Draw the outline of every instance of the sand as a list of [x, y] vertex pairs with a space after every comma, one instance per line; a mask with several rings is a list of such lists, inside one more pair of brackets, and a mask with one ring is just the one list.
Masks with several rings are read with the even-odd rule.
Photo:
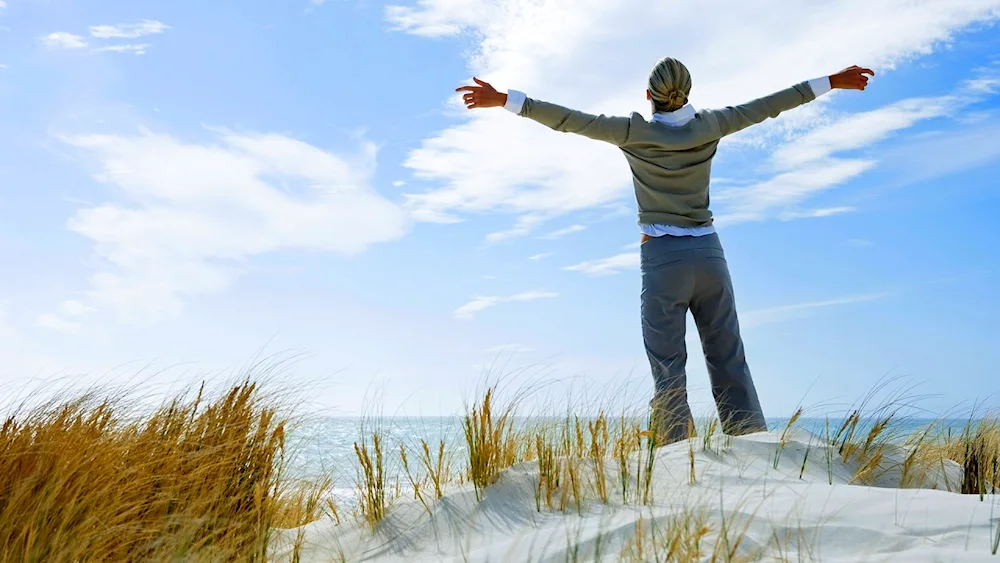
[[[832, 464], [817, 438], [801, 431], [789, 435], [774, 468], [781, 433], [764, 433], [741, 437], [713, 437], [707, 450], [699, 438], [655, 450], [650, 505], [622, 501], [617, 465], [609, 460], [607, 471], [609, 498], [605, 504], [589, 489], [579, 510], [573, 502], [565, 511], [535, 508], [539, 466], [534, 462], [519, 464], [503, 472], [478, 501], [472, 485], [452, 487], [428, 509], [414, 500], [398, 500], [376, 530], [362, 523], [321, 520], [295, 530], [277, 530], [273, 555], [278, 560], [290, 560], [290, 545], [297, 537], [301, 542], [300, 561], [471, 562], [665, 561], [672, 539], [705, 527], [698, 560], [737, 561], [922, 562], [1000, 561], [990, 553], [1000, 519], [1000, 495], [962, 495], [957, 493], [963, 469], [951, 461], [908, 474], [906, 488], [901, 488], [901, 470], [907, 451], [893, 446], [884, 452], [877, 477], [865, 485], [853, 480], [859, 469], [857, 460], [842, 462], [833, 449]], [[694, 484], [690, 483], [690, 449], [694, 449]], [[636, 536], [642, 538], [643, 552], [638, 554]], [[685, 542], [676, 542], [675, 554]]]

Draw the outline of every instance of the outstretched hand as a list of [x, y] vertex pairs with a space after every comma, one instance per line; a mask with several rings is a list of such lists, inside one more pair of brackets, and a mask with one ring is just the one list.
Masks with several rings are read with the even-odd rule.
[[464, 86], [456, 88], [456, 92], [463, 91], [468, 92], [463, 95], [463, 100], [468, 109], [495, 107], [501, 107], [505, 105], [507, 101], [507, 94], [499, 92], [492, 86], [488, 83], [474, 77], [473, 80], [479, 86]]
[[874, 76], [874, 71], [870, 69], [860, 67], [855, 65], [841, 71], [841, 72], [829, 76], [831, 87], [835, 89], [844, 89], [865, 90], [868, 82], [868, 75]]

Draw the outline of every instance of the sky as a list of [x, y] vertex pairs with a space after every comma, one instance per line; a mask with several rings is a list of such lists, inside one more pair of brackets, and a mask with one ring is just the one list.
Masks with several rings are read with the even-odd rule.
[[[731, 106], [857, 64], [877, 71], [866, 92], [838, 91], [723, 140], [713, 166], [712, 206], [730, 264], [748, 358], [766, 416], [788, 416], [800, 404], [816, 409], [854, 403], [887, 378], [898, 378], [934, 414], [978, 404], [998, 406], [1000, 229], [1000, 0], [679, 1], [658, 4], [631, 0], [346, 0], [220, 1], [4, 0], [0, 2], [0, 299], [0, 389], [9, 396], [60, 386], [126, 384], [152, 390], [229, 377], [259, 357], [288, 359], [275, 382], [303, 393], [310, 408], [329, 413], [453, 414], [490, 375], [548, 389], [554, 396], [595, 397], [618, 391], [644, 401], [653, 388], [641, 339], [636, 211], [628, 165], [616, 147], [551, 130], [498, 108], [468, 112], [454, 90], [475, 76], [534, 97], [594, 113], [651, 115], [643, 92], [650, 68], [664, 55], [681, 59], [693, 73], [692, 104], [699, 108]], [[693, 321], [688, 327], [689, 387], [696, 412], [712, 408], [707, 376]]]

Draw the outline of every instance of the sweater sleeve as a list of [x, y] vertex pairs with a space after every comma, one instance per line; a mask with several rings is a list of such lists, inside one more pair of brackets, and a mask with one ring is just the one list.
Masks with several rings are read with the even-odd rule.
[[508, 103], [505, 108], [523, 117], [529, 118], [550, 128], [557, 131], [578, 134], [593, 139], [607, 142], [619, 146], [626, 144], [629, 137], [631, 118], [590, 114], [534, 99], [528, 98], [521, 92], [511, 91], [508, 95]]
[[709, 111], [716, 117], [720, 130], [720, 137], [730, 135], [750, 126], [760, 123], [769, 118], [774, 118], [784, 112], [816, 99], [816, 95], [810, 82], [802, 82], [791, 87], [738, 106]]

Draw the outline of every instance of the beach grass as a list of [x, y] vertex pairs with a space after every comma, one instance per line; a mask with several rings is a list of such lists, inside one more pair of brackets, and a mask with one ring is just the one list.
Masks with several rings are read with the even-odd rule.
[[61, 402], [55, 401], [7, 416], [0, 430], [0, 551], [5, 561], [174, 560], [228, 560], [263, 561], [272, 527], [296, 527], [318, 518], [324, 483], [297, 484], [283, 481], [286, 422], [265, 399], [254, 382], [246, 380], [213, 397], [200, 388], [193, 396], [186, 393], [145, 415], [135, 415], [122, 398], [89, 394]]
[[[661, 471], [654, 437], [634, 412], [582, 408], [557, 418], [518, 412], [520, 394], [509, 399], [490, 386], [471, 402], [461, 418], [465, 455], [455, 460], [438, 436], [412, 437], [412, 446], [393, 442], [378, 428], [363, 428], [355, 444], [357, 505], [350, 513], [337, 506], [331, 493], [333, 478], [290, 479], [285, 434], [290, 422], [251, 379], [246, 379], [213, 395], [198, 387], [154, 409], [136, 413], [123, 398], [90, 394], [11, 413], [0, 428], [0, 550], [4, 560], [33, 561], [138, 560], [267, 561], [276, 530], [294, 530], [292, 553], [304, 539], [304, 526], [324, 519], [339, 527], [359, 522], [375, 534], [403, 496], [400, 476], [428, 517], [451, 491], [470, 485], [478, 503], [515, 466], [535, 472], [535, 512], [585, 513], [602, 505], [653, 510], [654, 472]], [[810, 463], [833, 479], [850, 469], [849, 483], [875, 486], [891, 477], [902, 487], [923, 487], [931, 475], [956, 476], [939, 488], [985, 501], [1000, 491], [1000, 415], [977, 413], [958, 431], [942, 420], [914, 430], [901, 424], [900, 407], [862, 403], [822, 434], [803, 443], [795, 428], [805, 412], [800, 408], [776, 435], [767, 469], [804, 475]], [[598, 541], [600, 549], [618, 549], [623, 560], [682, 561], [750, 561], [744, 538], [753, 521], [751, 509], [712, 521], [700, 506], [690, 506], [666, 516], [639, 518], [630, 534]], [[684, 478], [675, 485], [696, 490], [705, 456], [722, 459], [733, 438], [716, 434], [720, 422], [708, 417], [698, 437], [692, 424], [684, 451]], [[778, 557], [786, 528], [759, 555]], [[1000, 551], [999, 523], [987, 549], [994, 554]], [[398, 477], [390, 469], [398, 464], [403, 470]], [[341, 551], [336, 560], [351, 560]]]

